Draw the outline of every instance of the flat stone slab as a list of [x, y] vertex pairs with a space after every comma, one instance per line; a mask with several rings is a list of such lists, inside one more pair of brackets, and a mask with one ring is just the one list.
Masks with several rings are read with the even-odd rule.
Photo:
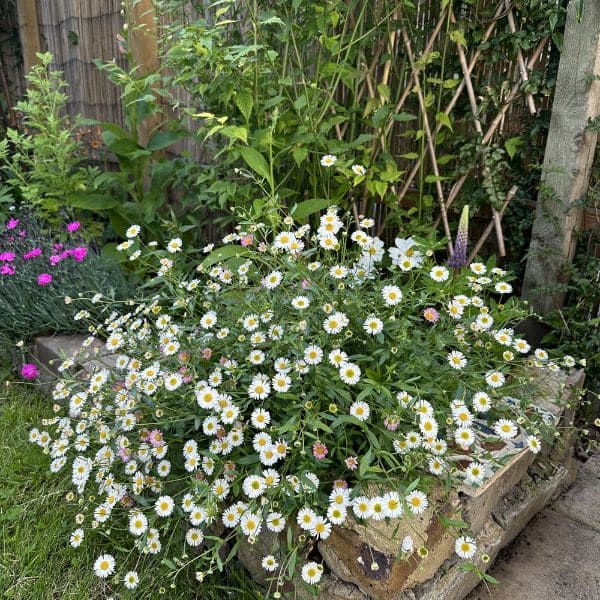
[[503, 551], [489, 573], [500, 581], [500, 585], [488, 587], [482, 583], [465, 600], [600, 600], [600, 505], [600, 455], [596, 455], [580, 467], [575, 484], [558, 499], [553, 506], [540, 513], [519, 536], [514, 543]]
[[[579, 470], [575, 483], [552, 507], [555, 511], [569, 518], [600, 532], [600, 453], [589, 459]], [[600, 571], [600, 557], [597, 569]]]

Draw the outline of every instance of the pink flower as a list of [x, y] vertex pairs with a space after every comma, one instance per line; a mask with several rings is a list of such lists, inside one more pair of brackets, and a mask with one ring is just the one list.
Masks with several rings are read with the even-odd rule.
[[61, 243], [54, 243], [53, 246], [53, 250], [56, 252], [60, 251], [65, 246]]
[[208, 347], [202, 349], [202, 355], [203, 359], [208, 360], [211, 358], [212, 354], [212, 349]]
[[27, 363], [22, 365], [21, 374], [24, 379], [31, 380], [35, 379], [39, 376], [39, 372], [37, 366], [32, 363]]
[[399, 421], [397, 417], [393, 416], [389, 416], [384, 419], [384, 425], [388, 430], [392, 431], [396, 431], [399, 425]]
[[9, 264], [4, 264], [0, 269], [0, 274], [5, 275], [13, 275], [15, 272], [15, 268], [13, 267]]
[[429, 307], [424, 310], [423, 315], [424, 319], [429, 322], [432, 323], [436, 323], [439, 319], [439, 315], [438, 311], [434, 308], [433, 307]]
[[311, 282], [307, 279], [303, 279], [301, 283], [301, 287], [302, 289], [306, 289], [309, 287], [310, 283]]
[[129, 449], [123, 446], [119, 446], [118, 454], [122, 461], [126, 463], [130, 461], [131, 458]]
[[358, 458], [354, 456], [351, 456], [346, 458], [344, 462], [346, 466], [349, 470], [353, 471], [357, 469], [359, 464]]
[[4, 253], [0, 253], [0, 261], [5, 262], [12, 262], [15, 258], [15, 253], [9, 252], [2, 252]]
[[16, 219], [12, 218], [8, 221], [7, 225], [7, 229], [11, 230], [12, 229], [16, 228], [19, 224], [19, 219]]
[[77, 247], [73, 249], [72, 254], [73, 257], [76, 262], [81, 262], [86, 258], [87, 254], [87, 248], [85, 247]]
[[252, 234], [247, 234], [241, 238], [240, 242], [242, 246], [246, 247], [252, 244], [254, 237]]
[[312, 449], [313, 455], [317, 460], [321, 460], [325, 458], [328, 453], [328, 449], [326, 445], [319, 441], [313, 445]]
[[67, 225], [67, 231], [72, 232], [73, 232], [77, 231], [80, 227], [80, 222], [76, 221], [72, 222]]
[[37, 257], [41, 255], [42, 252], [40, 248], [34, 248], [28, 252], [23, 255], [23, 259], [25, 260], [29, 260]]
[[161, 431], [157, 429], [153, 429], [148, 435], [148, 440], [153, 447], [160, 447], [165, 444], [163, 435]]
[[51, 283], [53, 279], [52, 275], [45, 273], [43, 273], [38, 276], [37, 282], [39, 286], [45, 286]]

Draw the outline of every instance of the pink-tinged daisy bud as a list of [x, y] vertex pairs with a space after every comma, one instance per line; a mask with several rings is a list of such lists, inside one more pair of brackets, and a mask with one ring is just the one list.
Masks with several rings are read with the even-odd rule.
[[208, 360], [211, 358], [212, 354], [212, 349], [208, 347], [202, 349], [202, 358], [206, 360]]
[[439, 319], [439, 315], [438, 311], [434, 308], [433, 307], [429, 307], [424, 310], [423, 315], [424, 319], [429, 322], [432, 323], [436, 323]]
[[35, 379], [39, 376], [39, 372], [37, 366], [32, 363], [27, 363], [22, 365], [21, 374], [24, 379], [30, 380]]
[[43, 286], [49, 285], [52, 281], [53, 279], [52, 275], [45, 273], [41, 273], [38, 277], [37, 281], [38, 285]]
[[344, 462], [346, 466], [349, 470], [353, 471], [357, 469], [359, 464], [358, 458], [354, 456], [351, 456], [346, 458]]
[[248, 234], [244, 236], [243, 236], [240, 241], [241, 245], [245, 247], [249, 246], [253, 243], [254, 237], [252, 234]]
[[448, 266], [457, 269], [466, 266], [467, 262], [468, 231], [469, 217], [469, 206], [465, 205], [461, 214], [458, 230], [453, 249], [452, 255], [447, 262]]

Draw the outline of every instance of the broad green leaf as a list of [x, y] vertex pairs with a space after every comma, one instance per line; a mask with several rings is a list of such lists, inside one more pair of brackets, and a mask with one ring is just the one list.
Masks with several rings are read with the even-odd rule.
[[450, 131], [454, 131], [453, 130], [450, 118], [445, 112], [440, 112], [436, 114], [436, 121], [441, 124], [441, 125], [447, 127]]
[[237, 139], [247, 143], [248, 132], [246, 127], [238, 126], [226, 126], [221, 130], [221, 134], [225, 136], [232, 141]]
[[113, 208], [119, 204], [118, 200], [110, 196], [96, 193], [73, 193], [68, 196], [68, 201], [69, 205], [75, 208], [90, 210], [108, 210]]
[[235, 94], [233, 98], [234, 103], [240, 111], [244, 117], [246, 121], [249, 121], [254, 105], [254, 101], [252, 96], [249, 92], [245, 91], [240, 91]]
[[180, 130], [178, 131], [160, 131], [154, 134], [150, 139], [147, 145], [147, 150], [156, 151], [168, 147], [187, 135], [185, 131]]
[[513, 137], [505, 140], [504, 144], [506, 151], [508, 155], [511, 159], [515, 156], [519, 147], [524, 143], [522, 139], [518, 137]]
[[267, 162], [261, 153], [250, 147], [242, 147], [238, 149], [244, 160], [252, 170], [260, 176], [270, 181], [270, 171]]
[[403, 158], [409, 160], [414, 160], [418, 158], [419, 158], [419, 154], [415, 152], [409, 152], [411, 153], [407, 153], [400, 155], [400, 158]]
[[328, 199], [309, 199], [298, 204], [292, 209], [291, 214], [296, 220], [301, 221], [311, 214], [318, 212], [327, 208], [332, 204], [332, 201]]
[[307, 158], [309, 152], [307, 147], [297, 147], [292, 150], [292, 155], [294, 160], [298, 166]]

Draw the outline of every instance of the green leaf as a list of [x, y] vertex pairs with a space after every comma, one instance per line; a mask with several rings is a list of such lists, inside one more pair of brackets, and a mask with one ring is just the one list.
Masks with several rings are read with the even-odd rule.
[[365, 475], [371, 463], [373, 458], [373, 452], [369, 449], [365, 455], [361, 458], [359, 469], [359, 476], [362, 477]]
[[408, 153], [407, 153], [400, 155], [400, 158], [403, 158], [409, 160], [414, 160], [418, 158], [419, 158], [419, 154], [415, 152], [410, 152]]
[[253, 148], [249, 147], [242, 147], [238, 149], [244, 160], [252, 170], [260, 176], [270, 181], [270, 170], [268, 164], [263, 155]]
[[203, 267], [207, 267], [233, 257], [247, 255], [252, 251], [239, 245], [228, 245], [211, 252], [201, 263]]
[[298, 203], [292, 210], [290, 214], [297, 220], [300, 221], [304, 220], [307, 216], [325, 209], [329, 207], [332, 203], [332, 201], [328, 199], [311, 199]]
[[450, 117], [444, 112], [440, 112], [436, 114], [436, 121], [441, 124], [441, 125], [446, 127], [451, 131], [453, 131], [452, 124], [451, 125]]
[[180, 130], [178, 131], [160, 131], [154, 134], [150, 139], [147, 145], [147, 150], [156, 151], [168, 147], [187, 135], [185, 131]]
[[97, 193], [74, 193], [69, 194], [67, 201], [69, 205], [75, 208], [90, 210], [108, 210], [113, 208], [119, 204], [118, 200], [110, 196]]
[[448, 177], [440, 176], [429, 175], [423, 180], [427, 183], [434, 183], [443, 181], [449, 179]]
[[519, 147], [524, 143], [522, 139], [518, 136], [514, 137], [505, 140], [504, 144], [506, 151], [508, 155], [511, 159], [515, 156]]
[[400, 122], [404, 122], [411, 121], [417, 119], [417, 116], [409, 113], [402, 112], [393, 116], [393, 119]]
[[240, 111], [248, 123], [254, 106], [254, 101], [252, 96], [249, 92], [245, 91], [240, 91], [235, 94], [233, 98], [234, 103]]
[[226, 126], [221, 130], [221, 134], [227, 137], [231, 141], [238, 139], [247, 144], [248, 138], [248, 132], [245, 126]]
[[292, 150], [292, 155], [294, 160], [298, 166], [307, 158], [309, 152], [307, 147], [297, 147]]

